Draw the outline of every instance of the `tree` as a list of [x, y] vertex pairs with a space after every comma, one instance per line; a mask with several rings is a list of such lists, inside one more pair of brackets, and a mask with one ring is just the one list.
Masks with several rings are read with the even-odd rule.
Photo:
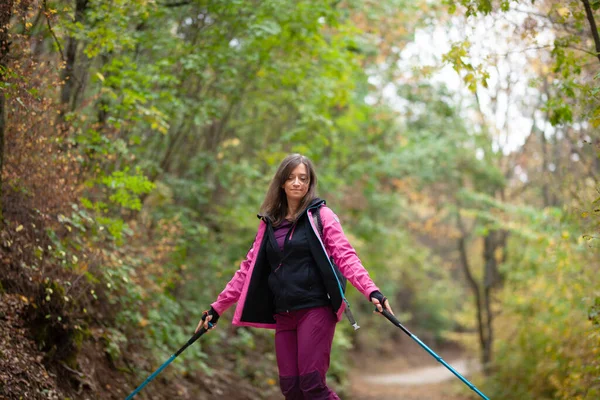
[[[9, 25], [11, 20], [13, 9], [13, 1], [11, 0], [3, 3], [0, 7], [0, 86], [4, 86], [7, 80], [8, 72], [8, 56], [10, 51], [9, 30]], [[2, 200], [3, 190], [2, 174], [4, 162], [4, 148], [6, 119], [6, 96], [4, 90], [0, 94], [0, 226], [3, 226]]]

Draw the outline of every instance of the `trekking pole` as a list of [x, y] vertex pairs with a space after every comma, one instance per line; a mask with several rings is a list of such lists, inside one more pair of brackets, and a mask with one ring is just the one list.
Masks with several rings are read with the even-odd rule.
[[[203, 327], [188, 340], [188, 342], [175, 353], [164, 363], [144, 381], [141, 385], [136, 388], [126, 399], [127, 400], [133, 399], [133, 397], [137, 394], [153, 379], [165, 368], [179, 355], [186, 349], [203, 335], [207, 330]], [[209, 322], [209, 329], [212, 328], [213, 324]], [[202, 319], [205, 319], [204, 315]]]
[[387, 310], [383, 309], [382, 314], [396, 326], [403, 330], [404, 332], [414, 340], [438, 361], [448, 369], [464, 383], [468, 386], [474, 391], [482, 398], [486, 400], [490, 399], [486, 396], [471, 383], [452, 367], [448, 364], [439, 356], [434, 352], [426, 345], [416, 336], [403, 326], [396, 317]]

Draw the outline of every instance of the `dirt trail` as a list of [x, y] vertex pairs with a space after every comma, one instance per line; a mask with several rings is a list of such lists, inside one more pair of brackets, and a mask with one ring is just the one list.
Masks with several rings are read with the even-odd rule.
[[[453, 379], [459, 379], [444, 366], [440, 364], [440, 366], [420, 368], [416, 370], [399, 373], [376, 375], [368, 375], [363, 377], [363, 380], [371, 384], [390, 385], [424, 385], [428, 384], [439, 383]], [[464, 376], [468, 375], [472, 368], [466, 359], [460, 359], [454, 361], [448, 362], [454, 369]]]
[[[465, 393], [470, 391], [462, 382], [445, 367], [426, 353], [420, 354], [411, 350], [409, 354], [402, 354], [395, 358], [383, 358], [371, 355], [362, 357], [359, 362], [355, 362], [355, 368], [352, 372], [352, 389], [353, 399], [360, 400], [464, 400], [471, 398]], [[479, 369], [476, 363], [470, 361], [460, 352], [456, 350], [442, 352], [443, 359], [462, 375], [466, 377]]]

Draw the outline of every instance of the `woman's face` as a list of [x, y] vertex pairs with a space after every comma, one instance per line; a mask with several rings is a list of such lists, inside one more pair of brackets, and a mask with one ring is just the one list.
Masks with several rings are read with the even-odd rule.
[[307, 169], [304, 163], [300, 163], [290, 174], [282, 187], [284, 189], [289, 203], [290, 201], [294, 202], [299, 201], [305, 196], [308, 191], [309, 185], [309, 177]]

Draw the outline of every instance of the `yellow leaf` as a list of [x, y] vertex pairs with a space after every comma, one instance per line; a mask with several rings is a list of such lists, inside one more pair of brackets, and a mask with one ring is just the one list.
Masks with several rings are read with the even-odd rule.
[[558, 9], [557, 8], [557, 13], [562, 17], [566, 17], [570, 13], [568, 8], [566, 7], [562, 7]]
[[24, 229], [23, 225], [19, 225], [16, 229], [16, 232], [19, 232]]
[[144, 318], [142, 318], [139, 323], [140, 327], [145, 327], [149, 324], [148, 320], [147, 320]]
[[99, 72], [97, 72], [96, 75], [100, 81], [104, 82], [105, 81], [105, 77]]
[[229, 139], [224, 141], [222, 144], [224, 148], [231, 147], [235, 147], [239, 145], [240, 144], [240, 140], [237, 138], [232, 138], [234, 139]]

